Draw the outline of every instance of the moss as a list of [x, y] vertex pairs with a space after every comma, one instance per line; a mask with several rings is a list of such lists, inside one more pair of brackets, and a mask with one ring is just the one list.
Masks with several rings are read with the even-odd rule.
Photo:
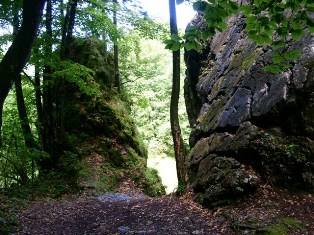
[[290, 227], [301, 230], [306, 230], [306, 226], [299, 220], [294, 218], [290, 218], [286, 217], [288, 218], [283, 218], [281, 221], [285, 226], [289, 228]]
[[148, 195], [153, 197], [165, 195], [166, 194], [165, 187], [163, 186], [157, 170], [152, 168], [147, 168], [146, 172], [145, 173], [145, 183], [144, 192]]
[[257, 49], [255, 50], [254, 50], [246, 57], [242, 63], [242, 67], [241, 65], [242, 70], [246, 70], [250, 68], [256, 61], [257, 59], [260, 55], [262, 51]]
[[278, 225], [273, 225], [271, 226], [264, 232], [261, 234], [274, 235], [289, 235], [289, 233], [287, 231], [285, 226], [281, 224], [276, 224]]
[[279, 223], [272, 225], [265, 231], [264, 232], [258, 234], [273, 235], [288, 235], [293, 234], [289, 232], [289, 230], [298, 231], [298, 234], [300, 234], [305, 231], [306, 231], [306, 227], [302, 222], [297, 219], [293, 218], [291, 218], [285, 217], [287, 218], [282, 218], [279, 222]]
[[70, 58], [76, 62], [84, 65], [89, 68], [94, 70], [96, 73], [96, 81], [104, 87], [110, 88], [113, 82], [114, 82], [113, 77], [114, 72], [113, 69], [113, 56], [109, 53], [104, 50], [106, 46], [104, 42], [97, 39], [91, 38], [86, 39], [76, 39], [72, 46], [74, 54], [69, 55]]

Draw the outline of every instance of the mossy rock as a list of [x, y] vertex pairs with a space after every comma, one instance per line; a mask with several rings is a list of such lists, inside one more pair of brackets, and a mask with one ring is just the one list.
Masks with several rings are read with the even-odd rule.
[[305, 225], [299, 220], [294, 218], [290, 218], [286, 217], [287, 218], [282, 218], [279, 222], [270, 226], [265, 230], [263, 231], [257, 232], [254, 234], [265, 235], [286, 235], [299, 234], [303, 234], [307, 229], [306, 225]]

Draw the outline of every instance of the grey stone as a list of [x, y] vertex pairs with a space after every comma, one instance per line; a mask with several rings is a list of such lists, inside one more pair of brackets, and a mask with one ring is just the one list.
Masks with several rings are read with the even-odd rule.
[[125, 194], [119, 193], [107, 193], [105, 194], [104, 194], [98, 197], [98, 199], [102, 202], [111, 202], [120, 201], [124, 201], [132, 199], [133, 198]]
[[120, 226], [119, 225], [118, 230], [121, 234], [126, 234], [130, 229], [128, 227], [124, 226]]
[[[272, 48], [259, 46], [248, 39], [244, 27], [244, 20], [241, 15], [230, 18], [228, 22], [229, 26], [226, 31], [217, 33], [204, 44], [204, 49], [199, 53], [186, 51], [185, 58], [187, 65], [187, 76], [185, 80], [185, 95], [189, 118], [192, 129], [190, 140], [191, 151], [188, 164], [190, 180], [201, 202], [210, 204], [216, 200], [228, 199], [254, 191], [262, 181], [285, 187], [294, 187], [314, 191], [314, 68], [314, 36], [308, 34], [304, 36], [297, 42], [287, 42], [288, 48], [301, 50], [301, 55], [290, 70], [279, 74], [264, 73], [263, 67], [272, 63]], [[190, 23], [202, 28], [203, 20], [200, 16]]]

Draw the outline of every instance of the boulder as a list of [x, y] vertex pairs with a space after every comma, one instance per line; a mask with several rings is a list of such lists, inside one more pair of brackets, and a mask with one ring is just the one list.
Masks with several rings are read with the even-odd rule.
[[[272, 62], [272, 48], [268, 46], [260, 46], [248, 39], [245, 30], [245, 21], [241, 15], [231, 17], [228, 21], [229, 28], [225, 31], [217, 33], [204, 44], [204, 49], [199, 53], [194, 51], [186, 52], [185, 59], [187, 66], [187, 76], [185, 80], [185, 96], [189, 118], [192, 129], [190, 140], [191, 151], [188, 164], [191, 184], [204, 204], [210, 204], [215, 201], [228, 199], [254, 191], [262, 183], [268, 183], [274, 185], [310, 190], [314, 190], [314, 75], [314, 37], [309, 34], [303, 37], [297, 42], [287, 42], [288, 48], [301, 50], [301, 56], [291, 69], [279, 74], [275, 74], [264, 72], [263, 68]], [[202, 18], [199, 16], [190, 23], [202, 28]]]

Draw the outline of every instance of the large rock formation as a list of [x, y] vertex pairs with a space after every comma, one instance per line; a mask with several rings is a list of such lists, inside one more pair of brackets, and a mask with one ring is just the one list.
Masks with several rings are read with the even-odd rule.
[[80, 158], [82, 158], [83, 166], [78, 175], [80, 186], [84, 188], [92, 189], [99, 192], [116, 190], [124, 180], [131, 179], [148, 194], [152, 196], [158, 196], [164, 194], [165, 190], [156, 171], [147, 168], [147, 151], [143, 143], [140, 139], [133, 120], [130, 115], [130, 105], [127, 98], [119, 93], [116, 88], [113, 88], [113, 71], [112, 66], [113, 58], [111, 54], [105, 51], [103, 42], [95, 39], [76, 39], [72, 43], [68, 57], [73, 62], [68, 62], [63, 70], [59, 73], [66, 76], [63, 114], [65, 118], [64, 123], [64, 127], [67, 141], [71, 151], [74, 148]]
[[[226, 31], [217, 33], [207, 42], [203, 50], [199, 53], [192, 51], [186, 53], [185, 57], [187, 65], [187, 77], [185, 81], [185, 96], [190, 123], [193, 127], [190, 139], [190, 144], [192, 148], [189, 158], [189, 170], [190, 180], [201, 201], [205, 204], [210, 204], [214, 201], [228, 199], [241, 194], [245, 194], [257, 188], [261, 183], [314, 190], [314, 74], [313, 68], [314, 58], [314, 37], [307, 35], [297, 42], [288, 42], [289, 48], [300, 49], [302, 53], [292, 70], [279, 74], [264, 73], [263, 66], [271, 64], [272, 56], [272, 51], [270, 47], [258, 45], [248, 39], [245, 30], [245, 20], [240, 16], [234, 16], [228, 20], [229, 27]], [[201, 27], [203, 21], [199, 18], [191, 23]]]

